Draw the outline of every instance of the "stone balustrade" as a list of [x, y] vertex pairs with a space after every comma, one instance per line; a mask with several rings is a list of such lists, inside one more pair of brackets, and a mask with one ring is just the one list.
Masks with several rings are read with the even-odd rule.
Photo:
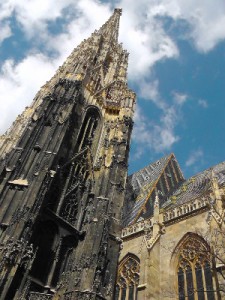
[[177, 218], [182, 217], [195, 211], [207, 206], [207, 203], [209, 203], [209, 199], [206, 197], [202, 197], [190, 201], [178, 206], [171, 209], [169, 209], [165, 212], [163, 214], [163, 222], [167, 222]]
[[[194, 199], [181, 205], [174, 207], [163, 212], [163, 222], [168, 222], [184, 216], [189, 214], [202, 208], [205, 208], [209, 202], [209, 201], [208, 197], [204, 196], [204, 197]], [[134, 235], [152, 227], [154, 223], [154, 217], [144, 220], [142, 220], [136, 223], [126, 227], [122, 229], [122, 233], [121, 237], [123, 238]]]
[[122, 232], [122, 238], [129, 236], [134, 235], [147, 229], [153, 226], [153, 218], [151, 218], [149, 219], [140, 221], [123, 229]]

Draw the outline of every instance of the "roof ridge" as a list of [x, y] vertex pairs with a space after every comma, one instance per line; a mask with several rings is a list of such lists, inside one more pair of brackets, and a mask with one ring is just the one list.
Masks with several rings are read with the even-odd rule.
[[143, 170], [144, 170], [150, 166], [164, 159], [168, 159], [167, 160], [171, 157], [173, 156], [175, 157], [174, 153], [170, 153], [170, 154], [164, 156], [157, 160], [156, 160], [153, 162], [149, 164], [135, 172], [127, 176], [130, 177], [134, 175], [137, 174]]
[[168, 166], [169, 162], [174, 154], [172, 153], [169, 155], [162, 158], [166, 158], [165, 164], [164, 165], [160, 173], [156, 179], [155, 180], [152, 187], [151, 188], [149, 192], [145, 198], [145, 199], [138, 212], [136, 215], [136, 216], [132, 222], [133, 225], [138, 219], [147, 202], [150, 198], [153, 192], [156, 188], [156, 186], [164, 172], [165, 172], [166, 167]]

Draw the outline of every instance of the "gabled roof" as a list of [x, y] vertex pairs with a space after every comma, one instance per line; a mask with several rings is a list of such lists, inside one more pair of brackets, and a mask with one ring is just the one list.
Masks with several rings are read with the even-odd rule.
[[[128, 202], [133, 200], [129, 199], [134, 197], [132, 208], [127, 212], [126, 210], [123, 222], [124, 220], [124, 225], [128, 225], [138, 220], [142, 213], [142, 212], [146, 210], [146, 205], [149, 200], [155, 191], [161, 177], [166, 175], [164, 173], [166, 168], [171, 160], [175, 163], [179, 172], [180, 176], [177, 183], [183, 181], [183, 176], [181, 172], [178, 164], [175, 158], [174, 154], [169, 154], [171, 155], [166, 156], [155, 162], [149, 165], [128, 177], [126, 200], [124, 200], [128, 203], [128, 207], [130, 206]], [[172, 189], [172, 186], [168, 186], [168, 190]]]
[[153, 184], [157, 179], [166, 165], [171, 156], [171, 154], [160, 159], [155, 162], [150, 164], [142, 169], [136, 172], [129, 176], [128, 180], [130, 180], [132, 185], [135, 192], [139, 192], [144, 189], [145, 186], [149, 184]]

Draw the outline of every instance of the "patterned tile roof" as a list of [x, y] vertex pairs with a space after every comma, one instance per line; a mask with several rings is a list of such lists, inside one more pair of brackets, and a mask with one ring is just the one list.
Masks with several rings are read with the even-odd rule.
[[225, 185], [225, 162], [223, 162], [219, 164], [196, 175], [183, 182], [178, 189], [177, 188], [164, 204], [162, 207], [166, 208], [169, 206], [170, 208], [177, 205], [182, 204], [193, 199], [197, 198], [206, 193], [210, 190], [211, 187], [212, 173], [218, 178], [219, 187]]
[[127, 225], [133, 222], [137, 216], [140, 210], [146, 201], [147, 196], [148, 197], [149, 193], [152, 189], [166, 166], [172, 155], [172, 154], [166, 156], [155, 162], [138, 171], [128, 177], [128, 183], [127, 185], [129, 190], [126, 196], [128, 202], [131, 188], [135, 196], [135, 201], [132, 208], [127, 212], [124, 218], [124, 224]]
[[130, 180], [135, 191], [139, 191], [143, 189], [147, 184], [152, 183], [157, 179], [166, 165], [171, 156], [172, 155], [168, 155], [164, 157], [136, 172], [129, 176], [128, 180]]

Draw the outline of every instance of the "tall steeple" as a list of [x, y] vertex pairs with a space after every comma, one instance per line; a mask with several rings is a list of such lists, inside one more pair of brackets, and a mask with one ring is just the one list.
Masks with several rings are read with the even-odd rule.
[[8, 132], [2, 139], [3, 150], [1, 154], [0, 177], [0, 279], [0, 299], [14, 300], [23, 298], [36, 299], [113, 299], [113, 294], [120, 243], [121, 217], [127, 173], [127, 167], [135, 99], [135, 94], [127, 87], [127, 76], [128, 54], [118, 42], [119, 21], [122, 10], [116, 9], [108, 21], [75, 49], [56, 73], [38, 92], [33, 102], [16, 121]]
[[35, 112], [42, 102], [43, 95], [50, 93], [52, 88], [53, 88], [60, 78], [79, 81], [83, 81], [83, 87], [91, 91], [92, 94], [99, 92], [98, 96], [100, 97], [103, 90], [107, 93], [110, 84], [115, 86], [115, 81], [119, 80], [127, 83], [128, 52], [122, 49], [122, 45], [118, 43], [119, 25], [120, 17], [122, 13], [122, 9], [115, 9], [113, 14], [103, 26], [99, 30], [95, 30], [93, 34], [87, 39], [80, 43], [72, 52], [63, 65], [59, 67], [55, 74], [40, 90], [35, 97], [31, 106], [27, 107], [21, 115], [19, 115], [11, 127], [4, 135], [0, 136], [0, 157], [4, 157], [9, 152], [11, 148], [15, 146], [19, 138], [25, 129], [29, 120], [34, 116], [35, 118]]
[[116, 9], [115, 8], [114, 13], [106, 23], [100, 28], [99, 33], [102, 34], [108, 39], [116, 43], [118, 42], [119, 28], [120, 17], [122, 13], [122, 9]]

